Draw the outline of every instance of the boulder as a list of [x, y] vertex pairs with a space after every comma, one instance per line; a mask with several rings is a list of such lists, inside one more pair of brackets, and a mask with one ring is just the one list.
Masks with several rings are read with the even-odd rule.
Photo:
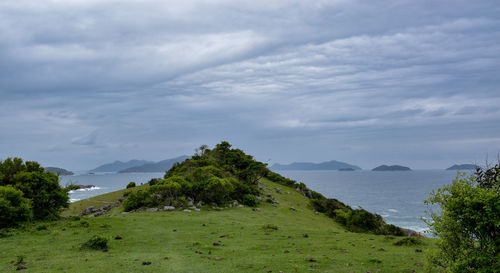
[[185, 212], [191, 212], [191, 210], [187, 209], [182, 210]]
[[167, 211], [171, 211], [175, 210], [175, 207], [173, 206], [165, 206], [164, 205], [163, 210]]
[[290, 207], [290, 210], [296, 211], [296, 207], [295, 209], [292, 205], [292, 207]]
[[87, 215], [95, 212], [98, 210], [93, 206], [91, 206], [87, 208], [82, 212], [82, 215]]
[[158, 208], [147, 208], [146, 211], [149, 212], [157, 212], [158, 210]]
[[277, 193], [282, 194], [282, 189], [281, 188], [277, 188], [275, 189]]

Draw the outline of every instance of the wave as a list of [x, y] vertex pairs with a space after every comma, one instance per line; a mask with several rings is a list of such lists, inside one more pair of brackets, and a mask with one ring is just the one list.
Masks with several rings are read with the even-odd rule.
[[85, 188], [74, 190], [69, 191], [70, 195], [72, 193], [79, 192], [83, 192], [87, 191], [98, 190], [102, 188], [95, 186], [89, 188]]
[[78, 201], [82, 200], [81, 199], [75, 198], [70, 198], [69, 202], [72, 203]]
[[395, 209], [390, 208], [392, 209], [388, 209], [389, 212], [398, 213], [399, 211]]

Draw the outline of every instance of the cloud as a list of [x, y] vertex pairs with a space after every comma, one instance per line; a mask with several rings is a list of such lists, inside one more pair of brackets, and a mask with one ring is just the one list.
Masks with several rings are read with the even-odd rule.
[[[0, 114], [0, 157], [17, 153], [44, 161], [61, 158], [61, 164], [88, 165], [92, 162], [134, 158], [157, 160], [188, 153], [203, 143], [211, 144], [226, 139], [262, 157], [284, 162], [289, 161], [351, 160], [358, 164], [371, 166], [377, 155], [394, 161], [413, 154], [432, 159], [437, 150], [448, 160], [468, 158], [499, 147], [497, 142], [472, 141], [464, 144], [466, 139], [494, 139], [500, 130], [499, 110], [500, 24], [496, 12], [497, 1], [454, 1], [453, 5], [438, 1], [271, 1], [105, 1], [21, 1], [0, 3], [0, 106], [4, 114]], [[415, 160], [422, 167], [448, 163], [427, 163]], [[68, 154], [78, 155], [79, 159], [64, 160]], [[439, 144], [449, 140], [450, 145]]]

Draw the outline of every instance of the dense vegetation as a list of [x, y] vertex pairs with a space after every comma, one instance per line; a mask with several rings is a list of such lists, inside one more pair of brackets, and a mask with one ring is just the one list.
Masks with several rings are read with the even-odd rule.
[[[289, 179], [269, 170], [265, 164], [254, 160], [252, 156], [245, 154], [241, 149], [232, 149], [228, 142], [222, 142], [211, 150], [205, 145], [201, 146], [193, 157], [181, 163], [176, 163], [165, 175], [163, 179], [149, 181], [150, 187], [129, 193], [123, 204], [126, 211], [137, 209], [141, 207], [155, 207], [165, 205], [181, 206], [189, 200], [193, 203], [201, 202], [205, 204], [222, 205], [234, 200], [249, 206], [256, 206], [258, 203], [257, 199], [261, 194], [258, 184], [259, 179], [266, 178], [274, 182], [294, 189], [311, 200], [311, 206], [319, 212], [324, 213], [350, 230], [356, 232], [371, 232], [377, 234], [403, 235], [403, 231], [398, 227], [386, 224], [380, 215], [373, 214], [363, 209], [354, 209], [335, 199], [329, 199], [318, 193], [307, 188], [305, 184]], [[272, 199], [268, 199], [271, 203]]]
[[440, 209], [439, 213], [431, 213], [432, 221], [428, 222], [434, 234], [439, 237], [438, 242], [439, 251], [431, 257], [431, 262], [442, 270], [449, 272], [500, 272], [500, 165], [498, 164], [485, 170], [478, 168], [475, 175], [466, 177], [464, 173], [460, 173], [452, 184], [432, 192], [426, 203], [439, 205]]
[[15, 226], [31, 219], [40, 220], [56, 218], [61, 210], [68, 206], [68, 198], [67, 191], [60, 186], [58, 180], [58, 176], [51, 172], [47, 171], [36, 162], [30, 161], [23, 162], [20, 158], [8, 158], [0, 163], [0, 214], [2, 218], [0, 222], [0, 228]]

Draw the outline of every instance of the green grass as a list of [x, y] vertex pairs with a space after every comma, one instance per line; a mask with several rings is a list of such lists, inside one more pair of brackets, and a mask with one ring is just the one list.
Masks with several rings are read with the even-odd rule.
[[[276, 207], [264, 202], [259, 205], [260, 211], [254, 211], [250, 208], [226, 208], [219, 210], [204, 208], [199, 212], [147, 212], [119, 215], [119, 208], [112, 211], [113, 216], [90, 217], [86, 219], [88, 227], [78, 221], [67, 219], [54, 222], [36, 224], [47, 226], [39, 231], [35, 226], [9, 237], [0, 238], [0, 272], [14, 271], [16, 262], [21, 256], [28, 272], [271, 272], [378, 272], [402, 272], [413, 269], [420, 273], [424, 270], [420, 264], [425, 262], [425, 252], [434, 247], [432, 239], [424, 239], [421, 246], [396, 246], [392, 244], [399, 238], [388, 239], [384, 236], [346, 232], [344, 228], [323, 215], [316, 215], [308, 205], [308, 200], [292, 189], [266, 181], [266, 190], [274, 195], [280, 204]], [[85, 208], [92, 205], [97, 207], [112, 203], [122, 196], [123, 190], [75, 203], [63, 214], [67, 216], [78, 214]], [[79, 248], [94, 235], [101, 235], [109, 239], [107, 252]], [[275, 192], [275, 187], [283, 188], [283, 195]], [[424, 253], [415, 253], [416, 248], [422, 249]], [[150, 261], [150, 266], [141, 264]], [[122, 240], [114, 240], [119, 235]], [[290, 210], [292, 205], [297, 211]]]

